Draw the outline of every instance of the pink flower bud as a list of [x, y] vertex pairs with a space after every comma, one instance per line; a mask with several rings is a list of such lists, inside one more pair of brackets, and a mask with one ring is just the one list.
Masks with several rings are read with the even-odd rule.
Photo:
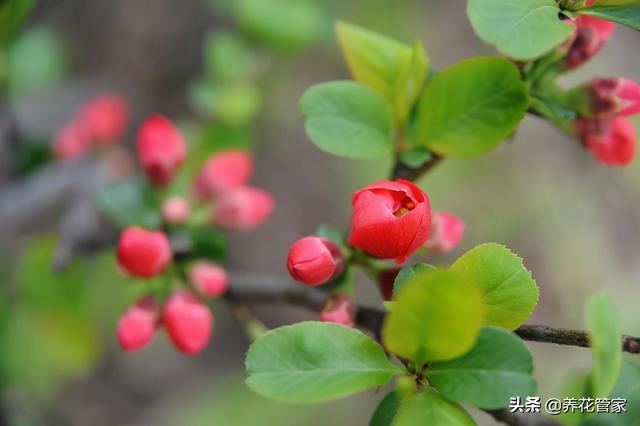
[[272, 196], [265, 191], [255, 188], [246, 186], [242, 186], [224, 193], [217, 201], [214, 207], [213, 216], [215, 223], [224, 228], [231, 230], [249, 230], [257, 227], [270, 215], [274, 208], [274, 200]]
[[425, 245], [428, 250], [434, 253], [445, 253], [455, 248], [459, 243], [463, 236], [465, 227], [464, 222], [455, 215], [445, 212], [436, 212], [433, 218], [433, 233]]
[[344, 259], [340, 250], [333, 242], [328, 239], [314, 236], [309, 236], [301, 239], [294, 243], [289, 252], [287, 260], [287, 267], [293, 279], [309, 286], [317, 286], [325, 283], [338, 276], [342, 272]]
[[401, 268], [389, 268], [381, 271], [378, 276], [378, 283], [381, 294], [385, 301], [390, 301], [393, 296], [393, 291], [395, 280], [397, 276], [401, 270]]
[[184, 290], [180, 290], [173, 293], [168, 299], [164, 307], [163, 314], [163, 318], [164, 324], [171, 341], [177, 349], [188, 355], [195, 355], [201, 351], [208, 343], [212, 334], [213, 322], [213, 316], [209, 308], [205, 305], [194, 295]]
[[175, 126], [168, 119], [161, 115], [155, 114], [148, 118], [143, 124], [138, 133], [138, 155], [141, 163], [150, 181], [158, 186], [166, 186], [173, 178], [184, 159], [186, 155], [186, 146], [181, 134]]
[[328, 298], [320, 315], [321, 321], [342, 324], [351, 327], [354, 325], [355, 313], [356, 308], [352, 298], [344, 294], [333, 294]]
[[147, 297], [140, 300], [135, 304], [129, 307], [120, 318], [117, 327], [117, 335], [122, 349], [126, 351], [134, 351], [142, 348], [151, 342], [154, 336], [156, 328], [158, 315], [157, 314], [157, 307], [152, 297]]
[[217, 152], [209, 158], [197, 176], [195, 187], [199, 196], [206, 198], [217, 196], [227, 191], [246, 184], [251, 176], [253, 169], [253, 160], [251, 155], [244, 150], [232, 149]]
[[57, 134], [53, 142], [53, 149], [55, 157], [59, 160], [74, 160], [82, 157], [89, 152], [91, 142], [88, 130], [81, 121], [74, 120], [64, 126]]
[[583, 64], [600, 51], [611, 37], [615, 28], [615, 23], [583, 14], [576, 19], [577, 33], [574, 41], [566, 56], [566, 67], [571, 70]]
[[92, 138], [97, 144], [103, 146], [116, 142], [121, 139], [126, 128], [130, 115], [129, 107], [125, 99], [118, 95], [102, 95], [92, 99], [83, 106], [80, 112], [80, 116], [82, 120], [88, 128]]
[[640, 85], [634, 81], [622, 78], [595, 78], [587, 87], [587, 92], [590, 97], [591, 109], [594, 117], [599, 119], [612, 118], [617, 115], [624, 116], [637, 114], [640, 110]]
[[369, 185], [358, 191], [353, 195], [352, 230], [349, 242], [352, 246], [362, 249], [373, 256], [385, 259], [394, 259], [398, 263], [403, 263], [412, 253], [426, 242], [431, 232], [431, 212], [429, 199], [425, 193], [412, 183], [405, 180], [399, 179], [395, 181], [384, 180]]
[[172, 197], [165, 201], [162, 208], [162, 212], [164, 220], [166, 223], [174, 225], [184, 224], [188, 221], [190, 209], [188, 202], [184, 198], [180, 197]]
[[594, 156], [600, 163], [611, 166], [624, 166], [628, 164], [633, 160], [636, 149], [636, 135], [635, 128], [627, 118], [623, 117], [616, 117], [616, 118], [604, 120], [593, 120], [580, 118], [575, 121], [575, 125], [576, 131], [581, 138], [584, 145]]
[[193, 284], [203, 295], [213, 297], [219, 297], [225, 294], [229, 286], [227, 273], [222, 267], [212, 262], [202, 260], [195, 263], [191, 268], [189, 272], [190, 280]]
[[128, 227], [121, 234], [117, 249], [117, 259], [119, 267], [125, 272], [131, 275], [139, 277], [148, 278], [154, 277], [163, 271], [172, 259], [172, 254], [168, 239], [164, 233], [160, 231], [148, 231], [139, 227]]

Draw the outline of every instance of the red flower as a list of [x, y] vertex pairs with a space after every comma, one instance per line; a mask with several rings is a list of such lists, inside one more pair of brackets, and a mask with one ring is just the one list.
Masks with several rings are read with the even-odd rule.
[[637, 114], [640, 110], [640, 85], [634, 81], [622, 78], [596, 78], [591, 81], [587, 88], [590, 99], [591, 108], [594, 118], [602, 119], [611, 118], [618, 115], [625, 116]]
[[157, 314], [155, 301], [151, 297], [147, 297], [140, 300], [135, 304], [129, 307], [120, 318], [117, 327], [117, 334], [121, 347], [126, 351], [133, 351], [142, 348], [151, 342], [155, 333], [157, 322]]
[[628, 164], [633, 160], [636, 149], [636, 132], [634, 127], [628, 119], [623, 117], [616, 117], [616, 118], [605, 120], [592, 120], [580, 118], [576, 120], [575, 127], [585, 146], [594, 156], [600, 163], [611, 166], [624, 166]]
[[213, 317], [211, 312], [208, 307], [201, 302], [195, 295], [183, 290], [179, 290], [174, 292], [169, 298], [164, 306], [163, 315], [163, 320], [168, 334], [175, 347], [187, 355], [195, 355], [201, 351], [208, 343], [211, 336], [213, 325]]
[[611, 37], [615, 28], [615, 23], [583, 14], [576, 19], [577, 33], [575, 39], [566, 56], [566, 65], [568, 69], [572, 69], [581, 65], [599, 52]]
[[90, 148], [91, 141], [89, 131], [80, 120], [74, 120], [65, 125], [57, 134], [53, 142], [53, 149], [55, 157], [59, 160], [72, 160], [80, 158], [87, 154]]
[[118, 95], [102, 95], [92, 99], [83, 106], [80, 112], [80, 117], [87, 127], [93, 140], [99, 145], [107, 145], [120, 140], [126, 128], [130, 115], [129, 107], [125, 99]]
[[201, 197], [206, 198], [213, 197], [247, 183], [253, 171], [253, 160], [251, 155], [246, 151], [234, 149], [217, 152], [209, 158], [197, 176], [195, 187], [197, 192]]
[[190, 269], [189, 274], [190, 280], [193, 284], [203, 295], [213, 297], [219, 297], [226, 293], [228, 286], [228, 277], [226, 271], [218, 265], [212, 262], [202, 260], [195, 263]]
[[163, 205], [162, 210], [163, 218], [166, 223], [175, 225], [182, 224], [186, 223], [189, 217], [190, 208], [188, 202], [184, 198], [180, 197], [172, 197], [165, 201]]
[[274, 206], [274, 201], [272, 196], [265, 191], [255, 188], [246, 186], [242, 186], [224, 193], [217, 201], [214, 207], [213, 215], [215, 223], [224, 228], [232, 230], [250, 230], [260, 225], [272, 213]]
[[380, 181], [367, 186], [353, 194], [352, 232], [348, 242], [353, 246], [364, 250], [375, 257], [387, 259], [394, 259], [398, 263], [403, 263], [412, 253], [426, 242], [431, 232], [431, 214], [429, 198], [423, 191], [409, 181], [399, 179], [395, 181]]
[[155, 276], [162, 272], [172, 259], [172, 253], [168, 240], [165, 234], [160, 231], [150, 231], [137, 227], [129, 227], [122, 232], [117, 249], [117, 260], [119, 265], [123, 271], [131, 275], [146, 278], [150, 278]]
[[343, 257], [338, 247], [331, 241], [327, 239], [314, 236], [308, 236], [297, 241], [290, 249], [287, 260], [287, 267], [291, 276], [295, 280], [310, 286], [315, 286], [323, 284], [338, 276], [342, 272], [343, 264]]
[[342, 324], [351, 327], [354, 325], [355, 313], [356, 308], [352, 298], [344, 294], [333, 294], [328, 298], [320, 315], [321, 321]]
[[173, 178], [184, 159], [186, 155], [186, 146], [182, 136], [176, 127], [166, 118], [159, 114], [155, 114], [148, 118], [143, 124], [138, 133], [138, 155], [141, 163], [150, 181], [156, 185], [161, 186], [166, 186]]
[[433, 219], [433, 231], [431, 236], [425, 245], [426, 248], [435, 253], [444, 253], [450, 251], [458, 245], [463, 236], [465, 227], [464, 222], [455, 215], [445, 212], [435, 212]]

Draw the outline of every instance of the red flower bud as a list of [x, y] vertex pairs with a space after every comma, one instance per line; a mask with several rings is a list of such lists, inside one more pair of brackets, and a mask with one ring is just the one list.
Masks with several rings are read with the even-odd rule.
[[211, 336], [213, 325], [213, 316], [209, 308], [205, 305], [194, 295], [184, 290], [180, 290], [173, 293], [168, 299], [164, 307], [163, 314], [163, 320], [170, 339], [176, 348], [188, 355], [195, 355], [201, 351], [208, 343]]
[[611, 37], [615, 28], [615, 23], [583, 14], [576, 19], [577, 33], [574, 41], [566, 56], [566, 67], [570, 70], [581, 65], [599, 52]]
[[274, 207], [274, 200], [272, 196], [266, 192], [256, 188], [246, 186], [242, 186], [224, 193], [216, 202], [213, 213], [214, 221], [221, 227], [232, 230], [250, 230], [260, 225], [271, 213]]
[[431, 236], [425, 245], [428, 250], [435, 253], [444, 253], [450, 251], [458, 245], [463, 236], [465, 227], [464, 222], [455, 215], [445, 212], [435, 212], [433, 219], [433, 231]]
[[253, 171], [253, 160], [251, 155], [243, 150], [231, 149], [216, 153], [209, 158], [197, 176], [195, 187], [198, 195], [204, 198], [209, 198], [243, 185], [247, 183]]
[[401, 270], [401, 268], [393, 268], [380, 271], [378, 278], [378, 283], [380, 291], [385, 301], [390, 301], [393, 296], [393, 291], [395, 280], [397, 276]]
[[289, 252], [287, 260], [287, 267], [291, 276], [295, 280], [310, 286], [317, 286], [325, 283], [336, 277], [342, 272], [343, 266], [343, 256], [338, 247], [331, 241], [325, 238], [313, 236], [309, 236], [301, 239], [294, 243]]
[[89, 132], [82, 122], [78, 120], [74, 120], [63, 127], [57, 134], [53, 142], [53, 149], [55, 157], [59, 160], [71, 160], [80, 158], [87, 154], [90, 148], [91, 141]]
[[143, 124], [138, 133], [138, 155], [141, 163], [150, 181], [156, 185], [161, 186], [166, 186], [173, 178], [184, 159], [186, 155], [186, 146], [181, 134], [175, 126], [168, 119], [161, 115], [155, 114], [148, 118]]
[[81, 108], [80, 115], [82, 120], [88, 128], [92, 138], [98, 145], [107, 145], [120, 140], [126, 128], [130, 115], [129, 107], [125, 99], [118, 95], [102, 95], [92, 99]]
[[225, 294], [229, 286], [227, 273], [222, 267], [212, 262], [202, 260], [195, 263], [191, 268], [189, 272], [190, 280], [193, 284], [203, 295], [213, 297], [219, 297]]
[[320, 315], [321, 321], [342, 324], [351, 327], [354, 325], [355, 313], [356, 308], [352, 298], [344, 294], [333, 294], [328, 298]]
[[625, 116], [637, 114], [640, 110], [640, 85], [634, 81], [622, 78], [596, 78], [587, 85], [588, 94], [591, 101], [591, 108], [594, 118], [602, 119], [611, 118], [618, 115]]
[[120, 318], [117, 327], [117, 335], [122, 349], [126, 351], [134, 351], [142, 348], [151, 342], [155, 333], [157, 321], [157, 308], [154, 299], [149, 296], [140, 300], [128, 308]]
[[125, 272], [134, 276], [146, 278], [150, 278], [155, 276], [162, 272], [172, 259], [172, 253], [168, 240], [165, 234], [160, 231], [150, 231], [137, 227], [129, 227], [122, 232], [117, 249], [117, 259], [119, 267]]
[[431, 232], [431, 213], [429, 199], [425, 193], [409, 181], [399, 179], [395, 181], [380, 181], [367, 186], [353, 194], [352, 232], [348, 242], [353, 246], [364, 250], [370, 254], [379, 258], [394, 259], [398, 263], [403, 263], [412, 253], [426, 242]]
[[190, 208], [188, 202], [184, 198], [180, 197], [172, 197], [165, 201], [162, 208], [162, 212], [165, 223], [176, 225], [186, 223], [189, 217]]
[[576, 131], [581, 138], [585, 146], [594, 156], [600, 163], [611, 166], [623, 166], [628, 164], [633, 160], [636, 149], [636, 135], [635, 128], [627, 118], [621, 117], [605, 120], [592, 120], [580, 118], [575, 121]]

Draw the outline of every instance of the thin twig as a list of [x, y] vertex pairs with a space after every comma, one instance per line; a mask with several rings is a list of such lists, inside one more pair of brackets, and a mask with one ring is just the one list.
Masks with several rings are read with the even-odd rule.
[[397, 161], [392, 171], [391, 176], [391, 180], [399, 179], [403, 179], [411, 181], [415, 181], [423, 175], [431, 170], [444, 159], [442, 157], [436, 154], [432, 154], [434, 155], [422, 165], [418, 168], [411, 168], [405, 165], [401, 161]]

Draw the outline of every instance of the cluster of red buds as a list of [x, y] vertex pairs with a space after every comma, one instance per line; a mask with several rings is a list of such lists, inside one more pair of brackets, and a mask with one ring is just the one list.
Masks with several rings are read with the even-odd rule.
[[[636, 131], [627, 117], [640, 112], [640, 84], [626, 78], [597, 78], [567, 93], [568, 98], [579, 114], [574, 123], [574, 130], [584, 145], [600, 163], [612, 166], [625, 166], [633, 160], [636, 150]], [[571, 70], [577, 68], [596, 55], [613, 35], [616, 23], [581, 14], [574, 22], [570, 21], [575, 27], [574, 34], [566, 45], [567, 50], [564, 60], [564, 69]]]
[[115, 94], [105, 94], [93, 98], [83, 105], [71, 120], [64, 125], [56, 134], [53, 141], [53, 151], [56, 158], [60, 160], [71, 160], [80, 158], [87, 154], [94, 146], [100, 148], [110, 145], [121, 140], [127, 126], [130, 116], [130, 109], [125, 99]]
[[[373, 259], [393, 259], [398, 265], [403, 263], [420, 248], [436, 253], [442, 253], [452, 250], [461, 241], [464, 231], [464, 223], [454, 215], [443, 212], [432, 213], [429, 197], [419, 188], [409, 181], [398, 179], [394, 181], [384, 180], [373, 183], [355, 192], [352, 199], [351, 233], [348, 239], [349, 247], [341, 247], [335, 242], [323, 237], [307, 236], [294, 243], [288, 254], [287, 267], [293, 279], [309, 286], [317, 286], [338, 281], [348, 263], [361, 263], [361, 252]], [[321, 320], [352, 326], [355, 314], [355, 304], [350, 292], [337, 285], [330, 295], [321, 314]], [[401, 268], [386, 266], [377, 268], [376, 272], [383, 298], [390, 301], [393, 282]]]
[[[174, 346], [185, 354], [194, 355], [200, 352], [208, 343], [212, 334], [214, 319], [211, 311], [202, 299], [222, 297], [228, 289], [228, 275], [221, 266], [206, 259], [199, 259], [186, 265], [174, 256], [167, 231], [175, 226], [190, 226], [190, 212], [194, 206], [211, 209], [207, 225], [214, 225], [224, 229], [251, 229], [262, 223], [274, 209], [274, 200], [267, 192], [246, 185], [253, 172], [253, 160], [248, 152], [240, 150], [227, 150], [214, 153], [207, 160], [195, 179], [191, 193], [186, 197], [169, 197], [162, 203], [163, 230], [148, 230], [138, 227], [128, 227], [121, 234], [117, 249], [118, 268], [126, 275], [148, 279], [164, 274], [170, 283], [166, 296], [146, 295], [127, 309], [119, 321], [117, 333], [122, 348], [127, 351], [137, 350], [150, 343], [159, 327], [163, 326]], [[137, 137], [138, 157], [148, 180], [159, 188], [167, 187], [175, 178], [187, 154], [187, 146], [179, 129], [166, 117], [155, 113], [142, 124]]]

